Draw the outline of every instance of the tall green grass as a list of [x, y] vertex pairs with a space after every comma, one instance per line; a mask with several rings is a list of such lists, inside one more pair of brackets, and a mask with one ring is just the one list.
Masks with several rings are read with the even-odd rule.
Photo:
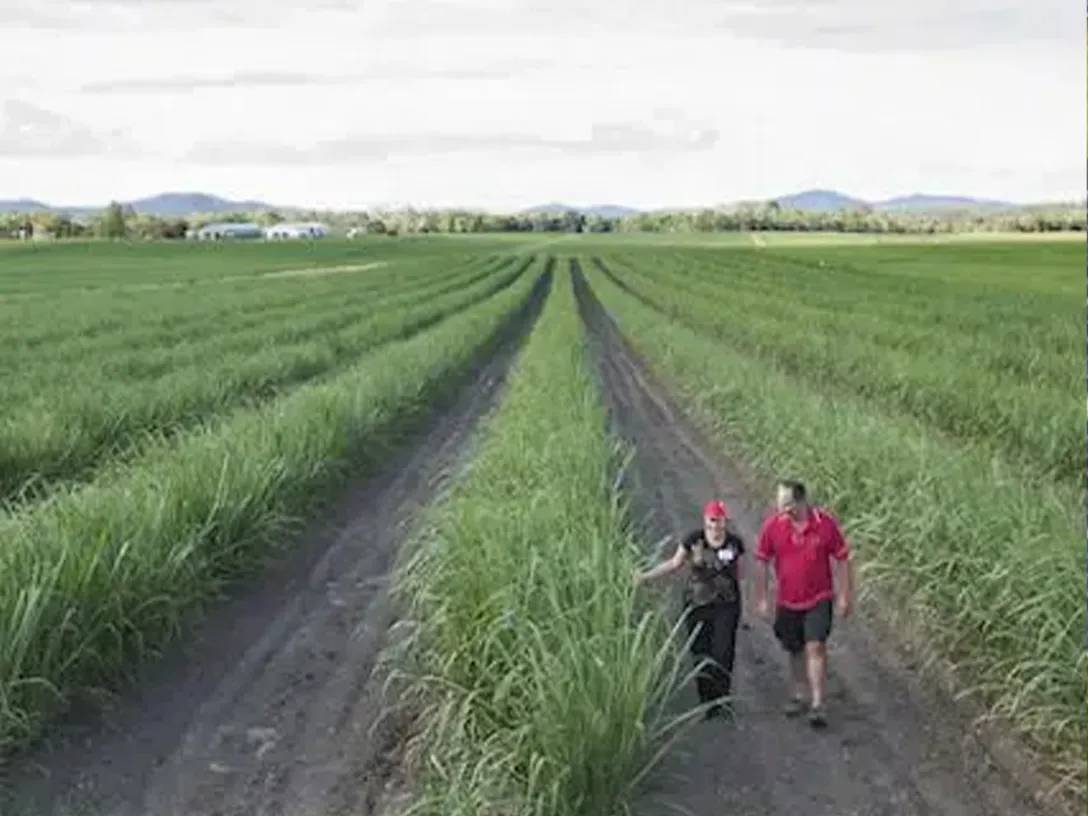
[[[819, 389], [855, 393], [875, 403], [914, 416], [940, 432], [984, 445], [1009, 463], [1034, 470], [1042, 478], [1074, 482], [1084, 479], [1084, 431], [1079, 422], [1073, 370], [1079, 345], [1068, 341], [1058, 353], [1037, 346], [1032, 351], [1008, 326], [996, 325], [983, 343], [951, 340], [939, 318], [938, 290], [931, 291], [931, 316], [912, 319], [890, 312], [874, 320], [857, 319], [848, 301], [850, 288], [830, 278], [824, 282], [843, 299], [836, 307], [817, 309], [788, 282], [753, 292], [742, 278], [726, 273], [715, 284], [688, 273], [675, 273], [638, 263], [609, 269], [622, 284], [672, 318], [747, 354], [759, 356]], [[1064, 364], [1061, 385], [1045, 373]], [[969, 299], [960, 298], [958, 308], [978, 317]]]
[[285, 398], [192, 431], [174, 445], [152, 446], [130, 465], [107, 468], [92, 484], [54, 496], [22, 514], [0, 520], [0, 753], [28, 740], [76, 691], [113, 682], [139, 660], [172, 639], [190, 616], [285, 538], [294, 521], [313, 507], [322, 494], [349, 476], [374, 469], [431, 412], [440, 407], [525, 310], [540, 281], [539, 266], [509, 288], [411, 338], [382, 348], [332, 380], [297, 390]]
[[497, 252], [509, 253], [517, 244], [489, 236], [467, 237], [456, 242], [406, 236], [395, 240], [379, 237], [351, 241], [330, 239], [300, 242], [105, 242], [99, 241], [36, 243], [3, 246], [0, 256], [0, 297], [44, 293], [57, 296], [134, 284], [200, 283], [241, 274], [257, 275], [281, 270], [361, 264], [385, 260], [428, 261]]
[[190, 287], [167, 291], [111, 290], [97, 294], [45, 296], [31, 300], [0, 301], [0, 369], [16, 371], [29, 363], [35, 365], [56, 361], [83, 362], [141, 353], [149, 350], [251, 330], [275, 321], [290, 322], [337, 306], [360, 305], [432, 286], [437, 279], [447, 279], [491, 265], [494, 259], [476, 258], [465, 264], [453, 258], [444, 262], [419, 264], [401, 263], [349, 274], [217, 282], [215, 288]]
[[[185, 365], [186, 351], [176, 348], [166, 352], [167, 363], [174, 353], [179, 362], [158, 379], [125, 383], [105, 376], [61, 378], [64, 366], [32, 370], [23, 377], [27, 394], [22, 404], [8, 405], [0, 425], [0, 501], [14, 499], [33, 479], [31, 496], [57, 481], [88, 477], [94, 468], [147, 442], [147, 436], [176, 432], [199, 421], [241, 405], [265, 401], [298, 384], [336, 371], [369, 350], [414, 334], [512, 284], [529, 263], [522, 260], [490, 274], [483, 272], [420, 292], [412, 292], [385, 303], [388, 308], [364, 307], [336, 317], [333, 324], [319, 320], [325, 331], [259, 349], [204, 348], [202, 358]], [[276, 327], [268, 326], [264, 330], [269, 338], [276, 337]], [[99, 367], [112, 365], [100, 360]]]
[[987, 453], [935, 435], [918, 420], [885, 411], [856, 395], [820, 389], [767, 361], [650, 309], [598, 270], [590, 274], [593, 289], [633, 344], [689, 405], [695, 417], [723, 447], [769, 477], [799, 476], [836, 509], [865, 563], [865, 580], [874, 600], [886, 588], [902, 599], [935, 654], [954, 663], [965, 690], [1068, 768], [1083, 767], [1086, 740], [1085, 701], [1088, 697], [1088, 664], [1083, 641], [1085, 628], [1082, 494], [1071, 485], [1049, 484], [994, 465]]
[[[941, 344], [955, 353], [1004, 369], [1008, 362], [1016, 371], [1045, 376], [1044, 382], [1069, 384], [1070, 371], [1060, 364], [1045, 372], [1036, 366], [1050, 362], [1049, 355], [1066, 353], [1077, 341], [1075, 298], [1066, 290], [1084, 261], [1079, 262], [1073, 246], [1038, 270], [1036, 256], [1026, 257], [1007, 247], [981, 255], [976, 247], [938, 254], [918, 246], [904, 256], [888, 247], [877, 250], [852, 249], [846, 256], [814, 250], [787, 254], [747, 251], [645, 253], [639, 256], [608, 252], [608, 258], [681, 282], [710, 284], [705, 295], [721, 305], [742, 310], [757, 296], [761, 313], [788, 314], [802, 324], [829, 314], [836, 320], [849, 313], [850, 321], [839, 325], [839, 331], [868, 331], [887, 345], [932, 351], [934, 329], [940, 331]], [[1016, 364], [1019, 359], [1037, 357], [1044, 353], [1031, 367]]]
[[630, 582], [639, 551], [626, 529], [626, 515], [613, 487], [623, 453], [607, 434], [605, 414], [584, 356], [584, 341], [568, 273], [558, 279], [544, 313], [514, 370], [505, 399], [490, 424], [466, 478], [431, 513], [396, 579], [414, 628], [396, 652], [422, 702], [421, 793], [411, 809], [414, 814], [548, 814], [609, 814], [620, 813], [670, 727], [663, 709], [676, 683], [677, 658], [659, 616], [638, 608]]

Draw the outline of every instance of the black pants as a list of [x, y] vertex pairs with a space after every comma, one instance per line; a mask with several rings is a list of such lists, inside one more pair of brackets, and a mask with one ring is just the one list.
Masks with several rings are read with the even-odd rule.
[[708, 657], [711, 662], [704, 664], [696, 679], [700, 702], [706, 702], [730, 695], [735, 652], [736, 635], [740, 617], [740, 603], [736, 601], [686, 607], [689, 634], [696, 632], [691, 647], [692, 653], [698, 661]]

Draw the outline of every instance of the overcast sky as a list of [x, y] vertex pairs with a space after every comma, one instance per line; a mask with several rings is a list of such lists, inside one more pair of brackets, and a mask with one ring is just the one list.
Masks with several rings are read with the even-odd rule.
[[870, 199], [921, 191], [1028, 201], [1082, 198], [1086, 190], [1085, 12], [1068, 0], [615, 0], [593, 4], [556, 0], [317, 0], [0, 0], [0, 198], [31, 197], [57, 204], [95, 204], [179, 189], [323, 208], [399, 204], [514, 208], [556, 200], [577, 204], [619, 203], [642, 207], [707, 205], [825, 186]]

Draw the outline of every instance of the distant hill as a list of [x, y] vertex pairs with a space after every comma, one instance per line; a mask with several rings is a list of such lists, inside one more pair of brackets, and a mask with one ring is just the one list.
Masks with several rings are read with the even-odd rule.
[[621, 205], [600, 205], [585, 209], [586, 214], [597, 215], [606, 218], [621, 218], [639, 214], [641, 211], [637, 209]]
[[992, 211], [1017, 209], [1019, 205], [1006, 202], [951, 195], [936, 195], [917, 193], [881, 201], [868, 201], [847, 195], [837, 191], [815, 189], [773, 199], [782, 207], [807, 211], [832, 211], [856, 209], [869, 209], [888, 212], [934, 212], [952, 210], [988, 210]]
[[0, 200], [0, 213], [25, 213], [49, 211], [51, 209], [48, 205], [38, 201], [30, 199], [16, 199], [14, 200]]
[[[963, 196], [914, 193], [881, 201], [868, 201], [831, 189], [811, 189], [773, 199], [782, 207], [813, 212], [829, 212], [853, 209], [868, 209], [893, 213], [937, 213], [961, 210], [988, 212], [1030, 209], [1022, 205]], [[277, 210], [287, 214], [296, 208], [288, 206], [282, 207], [251, 200], [235, 201], [210, 194], [197, 192], [167, 192], [161, 194], [122, 203], [133, 208], [138, 213], [167, 218], [175, 218], [201, 214], [223, 214]], [[677, 208], [659, 208], [648, 211], [617, 204], [606, 204], [580, 207], [560, 202], [550, 202], [522, 210], [520, 214], [580, 212], [585, 215], [616, 219], [647, 212], [654, 213], [677, 210]], [[58, 206], [27, 198], [0, 201], [0, 214], [15, 212], [29, 213], [50, 211], [75, 216], [92, 216], [106, 206]], [[722, 206], [726, 209], [761, 205], [760, 201], [736, 201]], [[702, 207], [691, 207], [692, 212]]]
[[864, 208], [871, 205], [860, 199], [854, 198], [833, 190], [814, 189], [773, 199], [784, 209], [794, 209], [808, 211], [827, 211], [844, 210]]
[[[257, 201], [233, 201], [216, 196], [202, 193], [171, 192], [121, 203], [126, 206], [131, 206], [137, 213], [168, 218], [180, 217], [200, 213], [218, 213], [249, 212], [275, 209], [272, 205]], [[66, 206], [52, 205], [30, 199], [0, 200], [0, 213], [21, 212], [27, 213], [48, 211], [73, 215], [91, 215], [104, 209], [106, 205], [96, 206]]]
[[894, 212], [953, 210], [965, 209], [976, 210], [995, 210], [1016, 209], [1018, 205], [1006, 202], [958, 196], [917, 194], [907, 195], [876, 203], [873, 208], [883, 211]]
[[549, 203], [538, 205], [522, 210], [521, 213], [527, 215], [542, 213], [558, 213], [575, 212], [577, 208], [558, 202]]
[[274, 209], [271, 205], [257, 201], [232, 201], [212, 195], [201, 193], [170, 192], [150, 197], [127, 202], [137, 213], [167, 217], [178, 217], [198, 213], [227, 213], [244, 211], [248, 212]]
[[558, 202], [554, 202], [535, 206], [524, 210], [522, 214], [530, 215], [540, 213], [560, 213], [579, 212], [585, 215], [594, 215], [606, 218], [620, 218], [632, 215], [638, 214], [641, 210], [621, 205], [614, 205], [610, 204], [585, 207], [578, 207]]

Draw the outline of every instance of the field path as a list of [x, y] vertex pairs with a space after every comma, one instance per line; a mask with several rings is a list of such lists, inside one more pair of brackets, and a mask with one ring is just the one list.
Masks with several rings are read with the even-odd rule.
[[468, 460], [474, 428], [498, 400], [511, 362], [542, 307], [548, 288], [543, 284], [496, 354], [466, 386], [451, 409], [432, 420], [416, 440], [377, 475], [348, 486], [320, 524], [311, 525], [291, 552], [238, 597], [220, 606], [190, 639], [159, 663], [106, 717], [88, 714], [58, 729], [53, 745], [19, 760], [8, 781], [15, 801], [9, 812], [0, 802], [0, 813], [108, 816], [364, 816], [373, 810], [396, 763], [397, 726], [382, 719], [381, 676], [372, 672], [394, 617], [386, 594], [390, 571], [413, 518]]
[[[768, 625], [750, 613], [747, 605], [738, 643], [734, 692], [739, 700], [736, 723], [700, 722], [668, 754], [638, 806], [639, 813], [749, 816], [783, 814], [814, 816], [997, 816], [1042, 813], [997, 772], [948, 704], [920, 687], [912, 673], [883, 648], [857, 618], [836, 624], [829, 650], [828, 711], [831, 725], [824, 732], [813, 732], [804, 720], [789, 720], [780, 712], [787, 695], [786, 662]], [[717, 457], [628, 346], [579, 273], [575, 276], [580, 309], [591, 334], [590, 351], [598, 363], [606, 403], [617, 432], [638, 446], [627, 485], [636, 515], [651, 541], [699, 527], [701, 505], [713, 495], [725, 499], [751, 552], [772, 489], [765, 485], [753, 489], [750, 475]], [[691, 706], [697, 701], [690, 683], [681, 702]]]

